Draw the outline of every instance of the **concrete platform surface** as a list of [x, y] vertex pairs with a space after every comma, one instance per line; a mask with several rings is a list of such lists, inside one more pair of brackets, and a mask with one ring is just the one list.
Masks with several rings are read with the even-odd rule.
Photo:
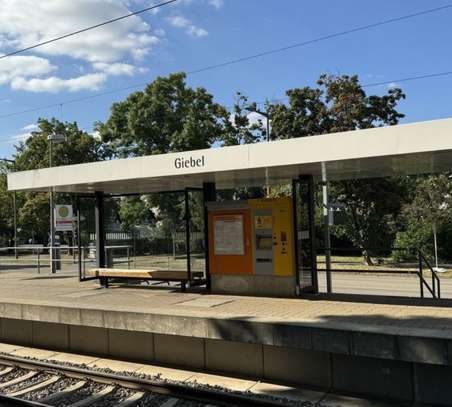
[[[164, 316], [255, 322], [293, 324], [319, 328], [355, 330], [361, 332], [368, 332], [452, 339], [452, 308], [444, 306], [432, 306], [363, 302], [350, 300], [338, 301], [315, 299], [286, 299], [215, 295], [207, 295], [200, 293], [182, 293], [176, 288], [172, 289], [162, 285], [153, 287], [143, 286], [113, 286], [108, 289], [100, 288], [97, 281], [79, 282], [74, 273], [62, 273], [55, 276], [30, 272], [0, 272], [0, 317], [97, 326], [102, 322], [106, 324], [113, 317], [119, 325], [121, 321], [120, 314], [114, 315], [108, 311], [127, 313], [127, 325], [134, 325], [131, 313]], [[105, 311], [101, 317], [90, 311]], [[161, 320], [162, 333], [167, 333], [164, 324]], [[186, 333], [189, 324], [183, 328]], [[165, 322], [171, 324], [167, 318]]]

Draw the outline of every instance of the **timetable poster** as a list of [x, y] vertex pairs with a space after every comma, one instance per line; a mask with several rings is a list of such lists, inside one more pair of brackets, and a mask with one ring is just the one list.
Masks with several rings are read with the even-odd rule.
[[223, 215], [214, 217], [214, 249], [215, 255], [245, 255], [244, 244], [244, 238], [243, 215]]

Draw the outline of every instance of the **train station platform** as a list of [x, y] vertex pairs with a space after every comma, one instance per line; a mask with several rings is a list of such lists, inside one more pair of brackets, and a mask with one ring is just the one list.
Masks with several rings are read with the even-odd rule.
[[345, 296], [332, 299], [315, 296], [304, 299], [286, 299], [217, 295], [193, 292], [181, 293], [177, 287], [159, 286], [113, 286], [109, 289], [100, 288], [96, 281], [80, 283], [72, 272], [54, 275], [3, 271], [0, 275], [0, 341], [63, 351], [68, 351], [162, 364], [263, 379], [285, 384], [296, 383], [322, 388], [330, 388], [350, 394], [404, 401], [418, 401], [450, 406], [446, 391], [452, 379], [452, 309], [447, 302], [418, 304], [409, 300], [374, 301]]

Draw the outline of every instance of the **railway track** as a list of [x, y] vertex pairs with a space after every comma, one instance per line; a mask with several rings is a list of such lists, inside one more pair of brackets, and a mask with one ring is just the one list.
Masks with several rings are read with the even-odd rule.
[[175, 407], [260, 406], [264, 407], [287, 406], [305, 406], [310, 405], [303, 402], [298, 403], [276, 398], [271, 399], [218, 390], [195, 385], [185, 385], [160, 381], [141, 376], [121, 375], [94, 370], [2, 355], [0, 359], [0, 406], [81, 407], [89, 406], [94, 407], [142, 407], [146, 406]]

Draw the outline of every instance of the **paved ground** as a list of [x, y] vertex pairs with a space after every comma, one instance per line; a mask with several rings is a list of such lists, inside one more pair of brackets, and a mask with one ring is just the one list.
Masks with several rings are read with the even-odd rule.
[[47, 274], [38, 275], [34, 272], [0, 272], [0, 302], [49, 305], [69, 307], [119, 310], [157, 314], [204, 317], [209, 318], [244, 319], [253, 321], [274, 322], [290, 322], [332, 327], [340, 325], [352, 329], [373, 329], [389, 331], [413, 330], [426, 330], [435, 335], [452, 336], [452, 307], [444, 306], [425, 306], [388, 303], [373, 303], [373, 301], [359, 301], [350, 298], [337, 301], [318, 298], [306, 299], [277, 299], [218, 295], [205, 295], [199, 292], [183, 293], [176, 289], [169, 288], [164, 285], [151, 288], [147, 286], [135, 287], [113, 287], [107, 290], [99, 287], [98, 283], [93, 281], [80, 283], [73, 273], [64, 273], [54, 276]]
[[[420, 297], [420, 284], [419, 279], [416, 275], [410, 274], [361, 273], [335, 272], [333, 275], [333, 292], [337, 293], [352, 294], [379, 295], [393, 296], [416, 297]], [[452, 278], [441, 278], [441, 297], [452, 299]], [[326, 281], [325, 272], [319, 273], [319, 288], [321, 292], [326, 292]], [[430, 292], [424, 287], [424, 295], [431, 298]], [[427, 282], [431, 285], [431, 278], [426, 277]], [[439, 274], [440, 279], [442, 274]]]

